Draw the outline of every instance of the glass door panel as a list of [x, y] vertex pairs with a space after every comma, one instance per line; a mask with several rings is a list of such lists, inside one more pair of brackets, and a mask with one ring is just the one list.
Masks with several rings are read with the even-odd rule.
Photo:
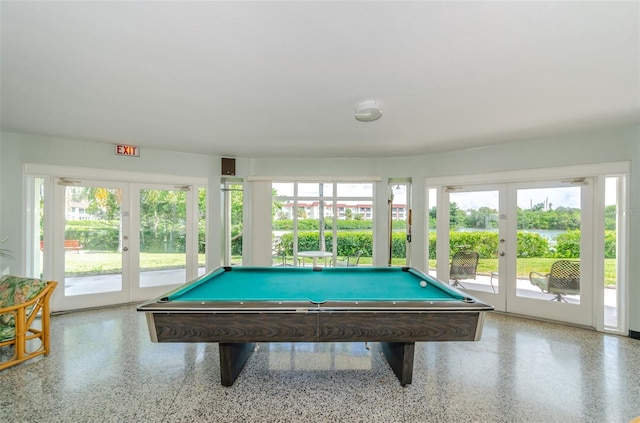
[[606, 329], [622, 333], [623, 328], [621, 311], [623, 310], [624, 304], [620, 281], [621, 277], [621, 266], [619, 265], [620, 253], [624, 248], [621, 242], [624, 238], [624, 221], [622, 212], [624, 208], [624, 198], [622, 194], [624, 187], [624, 178], [617, 176], [613, 176], [605, 178], [604, 249], [604, 309], [603, 324]]
[[427, 259], [427, 268], [428, 274], [434, 277], [437, 277], [437, 271], [436, 267], [437, 259], [437, 210], [438, 190], [435, 188], [429, 188], [427, 196], [427, 207], [428, 213], [425, 219], [427, 223], [428, 238]]
[[543, 183], [514, 184], [512, 188], [517, 208], [515, 221], [510, 223], [517, 236], [517, 246], [515, 266], [515, 289], [508, 294], [508, 311], [510, 312], [589, 326], [593, 326], [591, 277], [592, 259], [589, 246], [592, 242], [592, 181], [583, 179]]
[[522, 189], [517, 189], [517, 236], [518, 240], [517, 263], [517, 296], [543, 301], [550, 300], [573, 304], [580, 304], [580, 278], [579, 267], [580, 259], [581, 187], [557, 187]]
[[[223, 262], [225, 266], [229, 266], [242, 265], [243, 259], [243, 206], [244, 202], [243, 197], [243, 184], [239, 181], [234, 181], [228, 180], [223, 182], [222, 190], [223, 194], [224, 220], [224, 258]], [[204, 261], [204, 244], [200, 243], [198, 247], [203, 249], [199, 253], [199, 261]], [[204, 225], [205, 219], [204, 210], [201, 205], [200, 212], [200, 225]], [[199, 264], [199, 270], [205, 270], [203, 266]], [[204, 228], [202, 228], [199, 233], [204, 234]]]
[[472, 291], [488, 293], [498, 293], [501, 289], [499, 281], [499, 245], [505, 243], [505, 236], [499, 234], [500, 189], [490, 189], [460, 192], [456, 191], [449, 193], [450, 225], [449, 229], [450, 257], [449, 277], [450, 283], [454, 286]]
[[293, 265], [294, 228], [297, 221], [297, 206], [295, 201], [294, 191], [295, 187], [293, 182], [272, 183], [272, 193], [273, 197], [272, 204], [272, 266], [289, 266]]
[[333, 225], [333, 184], [321, 182], [317, 183], [297, 183], [297, 191], [300, 198], [297, 207], [298, 247], [297, 252], [297, 264], [303, 266], [327, 266], [333, 262], [333, 239], [331, 230]]
[[[123, 289], [123, 260], [121, 207], [123, 198], [122, 188], [84, 184], [82, 186], [73, 185], [64, 187], [64, 197], [65, 223], [64, 236], [54, 248], [64, 251], [64, 296], [68, 297], [110, 293], [121, 293]], [[114, 297], [102, 296], [108, 302]], [[43, 242], [40, 248], [44, 248]]]
[[410, 208], [408, 204], [408, 194], [409, 185], [406, 181], [401, 183], [389, 183], [390, 196], [389, 203], [389, 215], [390, 237], [391, 241], [389, 254], [390, 258], [389, 266], [409, 266], [408, 255], [410, 246], [411, 230], [411, 225]]
[[354, 182], [350, 183], [336, 183], [336, 192], [334, 210], [334, 232], [336, 240], [336, 266], [354, 267], [372, 266], [374, 262], [373, 255], [374, 222], [373, 191], [373, 184], [369, 183]]
[[186, 190], [178, 189], [150, 189], [140, 188], [139, 193], [139, 287], [144, 288], [179, 284], [187, 281], [186, 270], [187, 259], [186, 252], [186, 194]]
[[[203, 187], [198, 187], [198, 218], [197, 225], [198, 229], [197, 248], [197, 252], [198, 256], [197, 261], [197, 275], [202, 277], [206, 272], [206, 242], [207, 218], [206, 220], [207, 210], [206, 206], [207, 202], [207, 190]], [[242, 215], [240, 215], [240, 228], [242, 225]], [[242, 239], [240, 231], [240, 240]], [[241, 197], [239, 201], [243, 201]]]

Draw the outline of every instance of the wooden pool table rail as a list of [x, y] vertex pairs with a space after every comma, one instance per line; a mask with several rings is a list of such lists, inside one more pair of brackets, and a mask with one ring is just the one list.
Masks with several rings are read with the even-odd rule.
[[464, 311], [448, 312], [423, 310], [398, 312], [342, 311], [323, 311], [279, 313], [219, 313], [211, 312], [181, 313], [151, 312], [146, 313], [152, 342], [219, 342], [221, 381], [226, 387], [231, 385], [253, 351], [254, 342], [382, 342], [385, 357], [403, 385], [411, 383], [413, 364], [413, 349], [416, 341], [474, 341], [480, 339], [485, 311]]

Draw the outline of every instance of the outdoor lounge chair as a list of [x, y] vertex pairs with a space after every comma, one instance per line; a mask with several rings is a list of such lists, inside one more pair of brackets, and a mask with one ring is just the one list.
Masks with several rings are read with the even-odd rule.
[[344, 256], [342, 259], [336, 260], [335, 265], [337, 267], [357, 267], [359, 263], [359, 260], [364, 251], [360, 250], [359, 250], [352, 254], [353, 255]]
[[474, 251], [457, 251], [452, 258], [450, 268], [450, 280], [453, 281], [452, 286], [459, 286], [463, 288], [465, 287], [460, 283], [460, 280], [472, 279], [476, 280], [476, 274], [479, 258], [479, 253]]
[[[50, 350], [49, 333], [49, 300], [58, 282], [6, 275], [0, 278], [0, 354], [0, 370], [7, 368], [40, 355], [48, 355]], [[5, 353], [9, 354], [9, 359], [5, 359]]]
[[539, 288], [544, 292], [555, 296], [550, 300], [557, 301], [562, 301], [567, 302], [564, 296], [569, 295], [576, 295], [580, 293], [580, 263], [576, 261], [564, 260], [560, 260], [553, 263], [548, 274], [543, 274], [536, 272], [530, 272], [529, 278], [531, 283]]

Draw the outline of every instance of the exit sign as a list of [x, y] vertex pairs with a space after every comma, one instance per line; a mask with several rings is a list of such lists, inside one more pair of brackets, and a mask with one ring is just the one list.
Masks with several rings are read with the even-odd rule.
[[116, 155], [120, 155], [129, 156], [139, 157], [140, 155], [139, 147], [132, 145], [116, 145]]

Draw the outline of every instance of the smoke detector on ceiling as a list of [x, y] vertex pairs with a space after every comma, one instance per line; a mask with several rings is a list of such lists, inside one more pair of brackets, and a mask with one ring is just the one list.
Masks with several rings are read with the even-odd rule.
[[371, 122], [379, 119], [382, 115], [382, 107], [378, 102], [374, 100], [366, 101], [361, 103], [356, 107], [355, 114], [355, 119], [362, 122]]

